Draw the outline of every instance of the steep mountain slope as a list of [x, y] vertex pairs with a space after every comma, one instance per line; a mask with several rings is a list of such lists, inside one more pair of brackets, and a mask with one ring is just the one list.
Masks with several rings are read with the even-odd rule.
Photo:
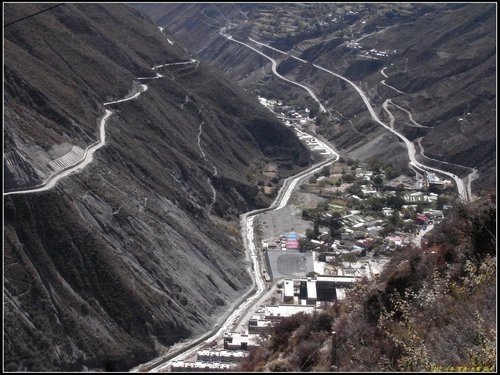
[[[292, 53], [297, 56], [343, 75], [357, 83], [369, 96], [380, 117], [389, 124], [389, 118], [381, 106], [387, 98], [410, 112], [416, 122], [429, 128], [415, 127], [405, 112], [392, 106], [397, 128], [413, 141], [421, 137], [426, 156], [440, 160], [478, 169], [481, 177], [473, 182], [474, 192], [495, 185], [496, 132], [494, 127], [496, 114], [496, 53], [495, 40], [496, 10], [494, 4], [255, 4], [189, 4], [137, 5], [140, 10], [153, 16], [157, 24], [167, 27], [194, 52], [217, 67], [249, 89], [266, 94], [271, 93], [290, 100], [297, 91], [268, 77], [269, 69], [263, 68], [268, 62], [251, 50], [217, 35], [222, 26], [229, 27], [231, 35], [258, 48], [262, 47], [248, 41], [250, 37]], [[372, 121], [356, 92], [341, 81], [311, 66], [265, 48], [261, 50], [279, 60], [278, 70], [290, 78], [309, 84], [318, 90], [331, 115], [321, 119], [318, 129], [351, 157], [358, 159], [377, 158], [403, 166], [407, 164], [406, 150], [391, 136]], [[455, 172], [461, 175], [471, 172], [469, 168], [459, 168]]]
[[[82, 171], [60, 180], [54, 189], [46, 192], [5, 196], [4, 253], [5, 369], [34, 371], [95, 369], [124, 370], [152, 358], [168, 345], [209, 330], [228, 307], [248, 291], [251, 284], [241, 243], [237, 219], [239, 213], [269, 203], [270, 198], [260, 193], [256, 185], [267, 162], [277, 164], [283, 177], [310, 163], [309, 153], [290, 130], [281, 126], [258, 102], [204, 64], [195, 62], [171, 34], [161, 31], [137, 11], [118, 4], [66, 4], [8, 25], [14, 21], [46, 9], [49, 4], [5, 4], [5, 59], [4, 176], [6, 192], [39, 184], [61, 169], [55, 161], [73, 160], [99, 138], [98, 126], [106, 108], [113, 111], [106, 124], [106, 145], [94, 154], [92, 163]], [[102, 106], [106, 103], [137, 94], [144, 83], [148, 86], [133, 100]], [[163, 77], [139, 81], [136, 77], [155, 77], [158, 72]], [[183, 64], [152, 67], [179, 62]]]

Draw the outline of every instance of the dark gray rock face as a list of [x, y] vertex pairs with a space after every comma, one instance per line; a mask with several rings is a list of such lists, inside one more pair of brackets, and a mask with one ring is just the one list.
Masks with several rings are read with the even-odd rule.
[[[251, 285], [239, 232], [238, 213], [270, 203], [255, 187], [263, 164], [271, 161], [279, 165], [283, 177], [308, 164], [311, 156], [289, 129], [283, 127], [253, 98], [202, 63], [168, 66], [157, 70], [164, 78], [139, 82], [135, 78], [154, 76], [152, 66], [192, 59], [172, 36], [160, 30], [137, 11], [118, 4], [66, 4], [5, 27], [5, 190], [38, 185], [54, 172], [49, 162], [98, 141], [98, 120], [105, 114], [102, 103], [126, 97], [135, 82], [149, 85], [139, 98], [107, 107], [115, 111], [106, 124], [106, 145], [95, 153], [93, 162], [81, 172], [62, 179], [50, 192], [5, 196], [4, 253], [5, 369], [34, 371], [99, 369], [123, 371], [150, 359], [178, 340], [201, 334], [214, 326], [220, 317]], [[42, 11], [48, 4], [5, 4], [5, 23]]]

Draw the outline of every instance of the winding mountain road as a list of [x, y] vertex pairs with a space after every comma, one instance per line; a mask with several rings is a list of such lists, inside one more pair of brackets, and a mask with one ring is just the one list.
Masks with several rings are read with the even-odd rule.
[[[315, 135], [317, 144], [325, 149], [328, 158], [295, 175], [285, 179], [282, 186], [272, 204], [267, 208], [254, 210], [240, 215], [241, 232], [246, 252], [246, 258], [249, 263], [247, 270], [252, 278], [252, 288], [233, 305], [212, 330], [202, 336], [172, 348], [167, 355], [158, 358], [134, 369], [139, 371], [146, 370], [152, 372], [161, 372], [166, 370], [172, 362], [194, 354], [209, 342], [215, 340], [239, 322], [244, 314], [267, 292], [261, 271], [259, 259], [255, 243], [253, 222], [257, 215], [285, 207], [297, 185], [300, 181], [310, 176], [338, 159], [339, 155], [332, 146]], [[273, 73], [283, 80], [305, 89], [324, 111], [323, 106], [311, 90], [307, 87], [283, 77], [276, 71], [276, 61], [252, 47], [248, 47], [256, 52], [269, 59], [273, 65]]]
[[108, 119], [113, 113], [112, 111], [106, 109], [103, 117], [100, 122], [100, 140], [87, 147], [81, 160], [78, 161], [71, 166], [58, 172], [52, 176], [44, 183], [38, 186], [32, 188], [2, 193], [5, 196], [17, 194], [35, 193], [50, 190], [56, 185], [59, 180], [71, 174], [79, 172], [93, 161], [93, 154], [99, 149], [105, 145], [105, 126]]
[[[3, 196], [18, 194], [24, 194], [35, 193], [49, 190], [56, 186], [56, 185], [61, 179], [74, 173], [78, 173], [92, 162], [94, 153], [106, 144], [106, 134], [105, 129], [106, 123], [109, 118], [114, 112], [106, 109], [104, 115], [100, 122], [99, 131], [99, 140], [87, 147], [81, 159], [66, 168], [59, 171], [50, 176], [44, 183], [27, 189], [17, 189], [7, 192], [3, 192]], [[141, 94], [148, 90], [148, 86], [143, 83], [130, 94], [124, 98], [104, 103], [103, 106], [121, 103], [131, 100], [137, 99]], [[163, 64], [164, 65], [153, 66], [152, 70], [171, 65], [195, 64], [195, 68], [198, 66], [198, 60], [194, 59], [191, 59], [187, 61]], [[158, 73], [155, 77], [141, 77], [136, 79], [154, 79], [164, 77]]]
[[[220, 34], [228, 39], [245, 46], [251, 49], [257, 53], [270, 60], [272, 64], [272, 70], [275, 75], [284, 80], [292, 84], [300, 87], [306, 90], [310, 95], [318, 104], [321, 112], [325, 113], [327, 111], [310, 88], [297, 82], [288, 79], [279, 74], [276, 69], [277, 64], [275, 60], [253, 47], [247, 44], [237, 40], [232, 37], [225, 34]], [[285, 52], [278, 50], [277, 51], [287, 54]], [[295, 58], [303, 61], [304, 60], [294, 57]], [[276, 49], [271, 47], [269, 48]]]
[[393, 102], [392, 99], [386, 99], [382, 105], [383, 108], [388, 114], [390, 118], [390, 122], [389, 126], [393, 129], [394, 129], [394, 123], [395, 119], [392, 113], [388, 108], [389, 104], [398, 108], [403, 111], [407, 113], [410, 121], [411, 121], [411, 124], [406, 124], [409, 126], [423, 128], [427, 128], [431, 129], [431, 127], [425, 126], [420, 124], [415, 121], [414, 120], [411, 113], [402, 107]]
[[[414, 144], [401, 134], [380, 120], [371, 105], [368, 97], [357, 85], [350, 80], [330, 70], [316, 64], [311, 64], [316, 68], [343, 80], [353, 87], [360, 96], [374, 121], [388, 130], [402, 140], [405, 144], [407, 148], [410, 161], [410, 165], [418, 168], [422, 170], [430, 171], [442, 174], [452, 178], [455, 182], [460, 198], [466, 202], [470, 201], [471, 194], [469, 190], [470, 186], [470, 180], [469, 176], [463, 179], [452, 173], [442, 170], [424, 165], [416, 160], [416, 152]], [[229, 40], [236, 42], [249, 48], [264, 56], [273, 62], [273, 66], [276, 66], [276, 61], [270, 57], [264, 54], [253, 47], [243, 42], [239, 41], [228, 35], [225, 28], [222, 28], [220, 34], [224, 37]], [[253, 39], [249, 38], [251, 41], [272, 49], [278, 52], [296, 59], [303, 62], [303, 60], [296, 57], [285, 52], [257, 41]]]
[[250, 261], [247, 270], [250, 274], [252, 278], [252, 289], [240, 298], [219, 321], [219, 322], [213, 329], [202, 336], [180, 345], [176, 348], [172, 348], [165, 356], [156, 359], [133, 369], [138, 371], [145, 370], [152, 372], [163, 372], [170, 366], [172, 362], [194, 354], [209, 342], [215, 340], [237, 323], [239, 319], [266, 291], [265, 283], [263, 279], [254, 238], [254, 228], [253, 223], [256, 216], [262, 213], [283, 208], [287, 204], [290, 197], [300, 180], [305, 179], [320, 170], [326, 165], [330, 164], [339, 159], [339, 154], [329, 145], [325, 142], [318, 140], [331, 154], [332, 156], [293, 176], [288, 177], [284, 182], [275, 199], [271, 205], [267, 208], [254, 210], [240, 215], [241, 232], [246, 252], [246, 258]]
[[405, 94], [405, 93], [398, 89], [393, 86], [390, 85], [386, 83], [385, 84], [385, 80], [382, 80], [381, 83], [382, 84], [394, 90], [399, 93], [404, 94]]
[[[262, 213], [283, 208], [287, 203], [293, 191], [301, 179], [313, 174], [324, 166], [338, 159], [339, 155], [328, 143], [318, 140], [318, 143], [333, 155], [324, 161], [313, 166], [306, 170], [286, 179], [270, 207], [245, 213], [240, 216], [241, 230], [247, 257], [250, 261], [248, 271], [252, 277], [253, 288], [238, 300], [213, 329], [201, 337], [182, 344], [164, 356], [137, 368], [139, 371], [144, 370], [155, 372], [165, 371], [173, 361], [184, 358], [201, 349], [206, 343], [216, 339], [225, 331], [236, 324], [240, 316], [265, 293], [265, 284], [261, 275], [260, 266], [255, 245], [253, 222], [256, 216]], [[448, 172], [426, 166], [418, 162], [415, 157], [416, 152], [413, 143], [380, 120], [375, 113], [363, 91], [350, 80], [323, 67], [313, 64], [314, 67], [343, 80], [350, 84], [360, 95], [372, 118], [379, 124], [403, 140], [408, 150], [411, 167], [421, 170], [430, 170], [450, 176], [456, 181], [459, 193], [463, 199], [467, 199], [467, 190], [462, 181], [455, 175]], [[247, 44], [234, 38], [226, 33], [226, 27], [222, 27], [219, 34], [231, 41], [238, 43], [250, 49], [271, 61], [272, 65], [272, 72], [281, 79], [306, 90], [319, 105], [322, 112], [326, 112], [324, 107], [311, 89], [297, 82], [288, 79], [280, 75], [276, 70], [276, 60]], [[307, 61], [253, 39], [248, 39], [253, 42], [294, 58], [304, 63]], [[391, 112], [387, 109], [388, 100], [383, 108], [390, 114], [392, 128], [394, 120]], [[409, 117], [411, 121], [416, 124], [412, 117]], [[385, 68], [380, 72], [387, 77], [383, 71]]]
[[409, 126], [432, 129], [432, 127], [426, 126], [419, 123], [414, 120], [412, 115], [411, 112], [410, 112], [404, 108], [393, 102], [392, 99], [385, 99], [387, 100], [383, 103], [387, 102], [393, 106], [394, 106], [402, 111], [406, 112], [410, 121], [413, 125], [409, 124]]

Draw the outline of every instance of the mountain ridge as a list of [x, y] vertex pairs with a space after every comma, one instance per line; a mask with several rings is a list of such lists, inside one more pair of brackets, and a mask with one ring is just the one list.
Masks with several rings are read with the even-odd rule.
[[[77, 147], [84, 149], [99, 138], [99, 121], [106, 108], [113, 111], [106, 124], [106, 143], [83, 170], [59, 180], [54, 188], [46, 192], [5, 196], [4, 251], [5, 370], [14, 371], [44, 371], [125, 370], [151, 359], [181, 339], [191, 338], [208, 330], [251, 286], [237, 221], [239, 213], [268, 205], [271, 199], [256, 186], [267, 163], [277, 164], [281, 178], [294, 173], [310, 163], [310, 154], [290, 130], [284, 127], [249, 95], [204, 64], [172, 65], [152, 70], [152, 66], [189, 60], [193, 57], [178, 44], [175, 37], [162, 32], [136, 10], [117, 4], [66, 4], [9, 26], [5, 34], [5, 140], [4, 173], [5, 189], [35, 186], [54, 173], [52, 161], [79, 156]], [[44, 5], [5, 4], [7, 20], [42, 10]], [[103, 106], [133, 93], [132, 88], [145, 83], [149, 88], [133, 99]], [[257, 129], [265, 128], [273, 137], [264, 141]], [[154, 77], [155, 71], [165, 77], [141, 82], [137, 77]]]

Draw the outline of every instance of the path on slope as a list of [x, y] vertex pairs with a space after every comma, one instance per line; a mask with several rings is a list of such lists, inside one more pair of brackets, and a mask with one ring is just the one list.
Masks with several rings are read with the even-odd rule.
[[[205, 121], [202, 121], [199, 126], [198, 141], [198, 147], [203, 158], [205, 162], [205, 167], [208, 162], [213, 168], [213, 177], [217, 176], [218, 172], [217, 167], [207, 159], [206, 155], [201, 145], [201, 138], [203, 130], [203, 126], [205, 123]], [[214, 204], [215, 204], [217, 195], [216, 191], [213, 185], [209, 176], [207, 176], [207, 180], [210, 187], [211, 187], [212, 193], [212, 200], [207, 210], [207, 215], [209, 215]]]
[[276, 69], [277, 64], [276, 61], [269, 56], [256, 49], [225, 34], [221, 34], [228, 39], [241, 44], [251, 49], [257, 53], [270, 60], [272, 64], [272, 70], [274, 74], [285, 81], [300, 87], [306, 90], [310, 95], [318, 104], [321, 112], [326, 112], [326, 110], [322, 104], [310, 88], [297, 82], [288, 79], [279, 74]]
[[[57, 172], [51, 176], [42, 184], [26, 189], [21, 189], [3, 193], [3, 196], [18, 194], [22, 194], [35, 193], [49, 190], [56, 186], [57, 182], [66, 177], [74, 173], [78, 173], [92, 162], [94, 153], [106, 144], [106, 135], [105, 128], [108, 118], [115, 112], [105, 109], [105, 113], [100, 122], [99, 131], [99, 140], [87, 147], [82, 158], [63, 170]], [[104, 106], [121, 103], [131, 100], [137, 99], [141, 94], [148, 90], [148, 85], [142, 84], [138, 87], [134, 88], [130, 94], [124, 98], [109, 102], [103, 103]], [[191, 60], [166, 64], [153, 66], [152, 70], [154, 71], [159, 68], [172, 65], [194, 64], [197, 68], [198, 61], [194, 59], [189, 59]], [[141, 80], [148, 79], [155, 79], [163, 77], [161, 74], [157, 73], [155, 77], [142, 77], [136, 78]]]
[[[476, 169], [469, 167], [431, 158], [424, 155], [424, 149], [421, 144], [422, 137], [415, 139], [419, 147], [419, 154], [423, 157], [429, 160], [432, 160], [436, 162], [469, 170], [469, 172], [466, 176], [461, 179], [464, 185], [467, 198], [466, 201], [471, 201], [473, 200], [471, 188], [471, 182], [480, 177]], [[413, 125], [407, 124], [410, 126], [425, 128], [433, 128], [419, 123], [414, 120], [411, 112], [397, 104], [392, 101], [392, 99], [386, 99], [382, 106], [385, 111], [389, 114], [390, 118], [390, 127], [394, 129], [393, 125], [394, 123], [394, 117], [387, 107], [388, 103], [407, 113], [408, 117], [410, 121]], [[384, 71], [389, 67], [383, 67], [380, 72], [386, 79], [388, 76]], [[394, 89], [404, 94], [404, 93], [391, 86], [385, 84], [385, 80], [382, 80], [381, 83]]]

